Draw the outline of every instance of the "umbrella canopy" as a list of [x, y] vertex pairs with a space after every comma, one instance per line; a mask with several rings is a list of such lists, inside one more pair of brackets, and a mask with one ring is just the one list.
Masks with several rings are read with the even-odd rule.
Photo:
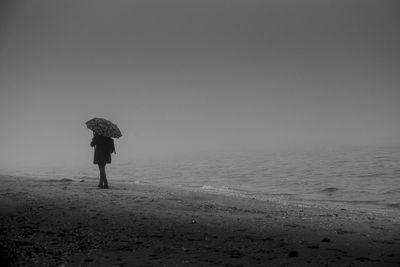
[[86, 122], [86, 126], [95, 133], [101, 135], [113, 138], [118, 138], [122, 136], [121, 132], [118, 127], [118, 126], [113, 123], [112, 122], [102, 118], [94, 118]]

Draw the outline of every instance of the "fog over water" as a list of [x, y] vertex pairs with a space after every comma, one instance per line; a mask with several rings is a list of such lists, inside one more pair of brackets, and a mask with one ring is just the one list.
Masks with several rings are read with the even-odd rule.
[[50, 0], [0, 2], [0, 168], [21, 165], [58, 165], [91, 164], [93, 155], [89, 144], [92, 134], [83, 123], [94, 117], [105, 117], [119, 125], [123, 135], [116, 143], [117, 156], [112, 159], [119, 163], [146, 158], [169, 158], [175, 155], [225, 150], [327, 146], [357, 146], [399, 143], [400, 137], [400, 34], [400, 5], [395, 1], [235, 1], [149, 1], [95, 0], [54, 1]]

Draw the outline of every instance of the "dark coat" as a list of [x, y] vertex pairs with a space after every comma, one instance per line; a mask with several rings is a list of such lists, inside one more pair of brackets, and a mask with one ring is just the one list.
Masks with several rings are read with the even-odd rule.
[[111, 153], [116, 151], [115, 150], [113, 140], [112, 138], [107, 137], [96, 134], [95, 133], [90, 144], [93, 147], [95, 147], [93, 164], [102, 164], [111, 163]]

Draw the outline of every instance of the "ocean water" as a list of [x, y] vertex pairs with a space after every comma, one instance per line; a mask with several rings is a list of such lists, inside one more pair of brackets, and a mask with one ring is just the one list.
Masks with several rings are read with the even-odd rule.
[[[123, 181], [141, 184], [150, 184], [223, 194], [264, 199], [271, 199], [302, 203], [314, 203], [320, 205], [341, 205], [352, 207], [374, 208], [384, 210], [400, 210], [400, 146], [343, 147], [332, 149], [286, 149], [274, 150], [262, 149], [249, 151], [194, 154], [166, 160], [138, 160], [130, 162], [118, 163], [119, 158], [112, 164], [107, 166], [107, 174], [111, 184], [113, 180]], [[4, 174], [35, 177], [42, 179], [50, 179], [97, 180], [98, 170], [95, 165], [83, 166], [64, 166], [50, 169], [46, 168], [9, 170], [0, 170]]]

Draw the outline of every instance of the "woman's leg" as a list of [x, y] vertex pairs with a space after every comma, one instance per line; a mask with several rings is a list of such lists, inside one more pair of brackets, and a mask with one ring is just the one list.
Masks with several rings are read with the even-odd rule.
[[99, 188], [103, 187], [102, 171], [102, 169], [101, 164], [98, 164], [99, 169], [100, 173], [100, 177], [98, 187], [101, 187]]
[[107, 164], [99, 164], [100, 176], [100, 187], [107, 188], [108, 188], [108, 182], [106, 177], [105, 166]]

